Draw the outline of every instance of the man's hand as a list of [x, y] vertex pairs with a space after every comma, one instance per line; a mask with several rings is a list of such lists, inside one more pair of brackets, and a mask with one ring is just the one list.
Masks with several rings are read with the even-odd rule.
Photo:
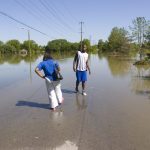
[[45, 79], [45, 76], [42, 76], [43, 79]]
[[89, 75], [91, 75], [91, 71], [89, 69]]
[[45, 79], [45, 77], [42, 73], [38, 68], [35, 68], [35, 71], [38, 76], [44, 79]]
[[76, 67], [73, 67], [74, 72], [76, 72]]

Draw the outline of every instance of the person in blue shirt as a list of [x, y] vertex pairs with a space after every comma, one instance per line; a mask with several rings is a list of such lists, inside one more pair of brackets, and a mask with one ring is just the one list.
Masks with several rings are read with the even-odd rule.
[[36, 74], [43, 79], [45, 79], [45, 81], [47, 89], [50, 105], [50, 109], [53, 110], [55, 110], [57, 106], [58, 106], [63, 102], [63, 98], [61, 88], [60, 80], [57, 80], [56, 75], [56, 70], [59, 71], [60, 71], [60, 69], [59, 65], [52, 57], [50, 53], [51, 52], [46, 51], [43, 58], [43, 61], [39, 63], [37, 67], [35, 69]]

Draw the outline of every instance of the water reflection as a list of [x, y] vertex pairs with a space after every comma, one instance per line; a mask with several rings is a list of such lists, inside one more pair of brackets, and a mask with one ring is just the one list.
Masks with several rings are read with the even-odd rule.
[[59, 123], [59, 124], [63, 123], [64, 118], [63, 111], [60, 106], [59, 109], [58, 107], [56, 111], [51, 111], [50, 114], [50, 118], [52, 122], [53, 120], [53, 123]]
[[[31, 84], [34, 77], [34, 69], [37, 64], [41, 61], [42, 61], [43, 53], [34, 53], [36, 54], [32, 54], [30, 58], [30, 55], [23, 56], [15, 54], [16, 55], [12, 54], [11, 55], [7, 54], [0, 54], [0, 73], [1, 71], [0, 78], [1, 78], [0, 83], [0, 88], [7, 86], [14, 83], [15, 82], [23, 79], [28, 80], [30, 81], [30, 85]], [[64, 62], [68, 60], [65, 58], [69, 58], [72, 57], [73, 53], [74, 52], [68, 52], [70, 53], [63, 52], [65, 53], [53, 53], [52, 56], [56, 59], [60, 61], [60, 65], [63, 61]], [[10, 76], [11, 73], [11, 78]]]
[[21, 63], [21, 61], [27, 62], [27, 63], [31, 62], [35, 62], [38, 58], [39, 57], [43, 54], [35, 54], [31, 55], [31, 57], [28, 55], [27, 55], [24, 57], [20, 55], [15, 54], [15, 55], [10, 54], [12, 55], [6, 54], [4, 55], [0, 55], [0, 64], [6, 63], [11, 64], [17, 64]]
[[132, 70], [133, 70], [132, 75], [133, 76], [131, 81], [132, 85], [132, 91], [133, 91], [137, 94], [139, 95], [148, 96], [149, 100], [150, 98], [150, 66], [134, 66]]
[[[60, 63], [63, 67], [64, 79], [62, 83], [64, 97], [66, 100], [62, 106], [63, 110], [59, 107], [55, 113], [48, 110], [49, 105], [47, 103], [47, 94], [44, 87], [45, 87], [44, 82], [38, 78], [34, 78], [34, 74], [32, 72], [34, 84], [28, 86], [28, 83], [23, 84], [10, 88], [7, 89], [6, 94], [1, 95], [1, 109], [1, 117], [0, 118], [2, 133], [0, 144], [3, 149], [7, 148], [8, 143], [12, 146], [12, 150], [16, 145], [16, 149], [20, 147], [24, 148], [28, 145], [33, 145], [36, 150], [39, 147], [58, 150], [69, 149], [69, 150], [84, 149], [80, 146], [96, 149], [99, 149], [100, 146], [112, 144], [112, 139], [119, 142], [117, 144], [112, 146], [120, 145], [126, 146], [126, 144], [133, 140], [133, 146], [139, 145], [144, 146], [148, 140], [149, 136], [147, 131], [149, 130], [148, 118], [144, 111], [149, 112], [149, 107], [145, 107], [141, 104], [143, 101], [134, 109], [136, 101], [142, 99], [141, 95], [150, 98], [150, 92], [149, 67], [145, 68], [137, 68], [132, 65], [132, 61], [123, 58], [103, 56], [98, 59], [98, 55], [91, 55], [90, 59], [92, 68], [92, 74], [89, 78], [88, 82], [87, 91], [89, 92], [87, 97], [80, 94], [75, 94], [73, 90], [72, 91], [75, 81], [75, 76], [72, 70], [72, 60], [73, 62], [72, 54], [64, 54], [61, 58], [61, 54], [54, 54], [53, 57], [57, 59], [63, 59]], [[24, 61], [26, 58], [26, 62], [30, 62], [30, 59], [26, 57], [21, 58], [18, 56], [17, 64], [10, 65], [15, 60], [13, 55], [8, 64], [8, 57], [0, 56], [1, 63], [0, 68], [1, 73], [0, 76], [0, 86], [11, 78], [14, 81], [18, 81], [20, 76], [29, 78], [29, 64]], [[38, 55], [31, 58], [31, 71], [42, 59], [42, 55]], [[12, 107], [13, 103], [18, 108], [22, 108], [21, 106], [29, 108], [30, 109], [17, 109]], [[11, 139], [17, 138], [17, 142], [15, 144]], [[124, 79], [120, 78], [114, 78], [114, 76], [125, 77]], [[139, 138], [135, 139], [135, 132], [137, 137], [141, 137], [139, 144]], [[101, 138], [103, 143], [98, 142], [94, 144], [95, 141], [99, 141]], [[11, 91], [17, 91], [15, 96]], [[18, 59], [24, 60], [18, 63]], [[44, 98], [46, 102], [40, 102]], [[144, 116], [139, 117], [141, 113]], [[33, 137], [39, 137], [38, 140]], [[128, 142], [124, 140], [129, 139]], [[85, 144], [87, 140], [89, 143]], [[32, 97], [29, 99], [26, 97]], [[4, 123], [6, 119], [6, 125]]]
[[78, 150], [78, 149], [77, 145], [72, 142], [68, 140], [66, 141], [65, 142], [65, 143], [59, 147], [55, 147], [57, 148], [54, 150]]
[[135, 66], [133, 66], [133, 70], [132, 68], [134, 74], [133, 75], [137, 77], [141, 77], [141, 78], [145, 79], [150, 77], [150, 65], [145, 65], [139, 66], [141, 65], [137, 66], [139, 65]]
[[133, 78], [132, 81], [132, 92], [133, 90], [136, 94], [146, 96], [150, 99], [150, 79], [146, 80], [148, 79], [144, 79], [137, 77], [138, 78]]
[[[137, 95], [148, 96], [146, 97], [150, 98], [150, 66], [146, 65], [146, 66], [133, 66], [134, 58], [126, 56], [120, 56], [118, 57], [105, 55], [99, 54], [98, 56], [101, 61], [103, 58], [107, 60], [109, 69], [111, 71], [111, 75], [117, 77], [122, 77], [126, 76], [127, 78], [125, 79], [130, 79], [129, 83], [131, 86], [131, 91], [135, 93]], [[123, 84], [124, 84], [124, 82], [122, 79], [120, 85]]]
[[54, 150], [52, 149], [59, 150], [77, 150], [78, 148], [77, 141], [76, 143], [76, 138], [73, 136], [77, 135], [79, 129], [78, 129], [80, 125], [78, 120], [72, 116], [73, 114], [66, 117], [66, 115], [64, 115], [64, 113], [61, 108], [58, 108], [56, 111], [52, 112], [49, 113], [49, 124], [48, 122], [49, 127], [47, 131], [48, 135], [48, 138], [50, 135], [49, 141], [47, 138], [48, 145], [50, 145], [48, 149]]
[[112, 75], [115, 76], [121, 76], [119, 77], [127, 75], [129, 73], [131, 65], [131, 62], [127, 59], [126, 59], [123, 57], [118, 57], [110, 56], [106, 56], [108, 57], [104, 57], [107, 59], [108, 65]]
[[88, 104], [87, 105], [86, 97], [78, 93], [76, 95], [76, 103], [78, 110], [82, 110], [87, 108]]
[[[30, 56], [30, 55], [21, 56], [23, 55], [15, 54], [0, 54], [0, 64], [6, 63], [13, 64], [17, 64], [21, 63], [21, 61], [27, 62], [27, 63], [31, 62], [35, 62], [39, 57], [43, 56], [43, 53], [35, 53]], [[74, 56], [75, 52], [62, 52], [60, 53], [52, 53], [53, 58], [62, 60], [66, 58], [70, 58], [70, 57]]]

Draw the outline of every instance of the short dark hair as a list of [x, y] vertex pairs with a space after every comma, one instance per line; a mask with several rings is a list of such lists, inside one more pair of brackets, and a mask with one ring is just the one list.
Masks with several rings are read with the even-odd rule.
[[81, 49], [81, 44], [82, 46], [82, 50], [85, 45], [87, 49], [87, 44], [84, 42], [81, 43], [80, 41], [79, 45], [79, 49]]
[[49, 51], [45, 51], [43, 58], [43, 61], [45, 61], [49, 59], [53, 59], [52, 55], [51, 57], [51, 52]]

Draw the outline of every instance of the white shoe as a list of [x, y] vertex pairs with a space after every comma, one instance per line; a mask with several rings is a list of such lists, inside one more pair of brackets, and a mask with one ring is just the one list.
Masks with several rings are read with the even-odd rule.
[[87, 95], [85, 91], [84, 92], [83, 90], [82, 95], [86, 96]]

